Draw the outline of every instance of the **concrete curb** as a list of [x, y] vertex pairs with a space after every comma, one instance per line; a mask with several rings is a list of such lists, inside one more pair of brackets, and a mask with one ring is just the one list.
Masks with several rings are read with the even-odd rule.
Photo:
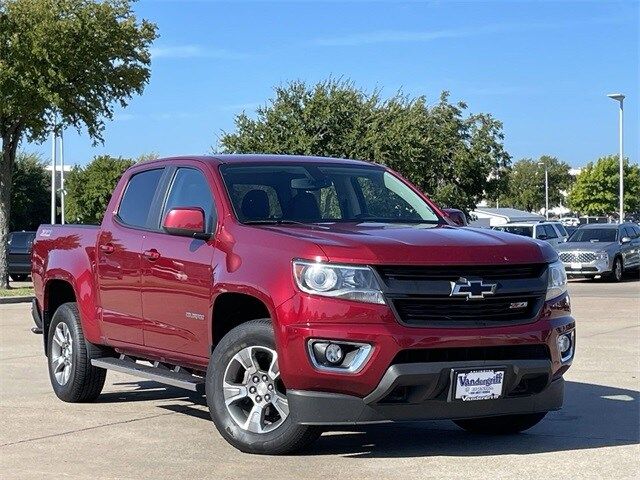
[[27, 303], [30, 303], [34, 297], [32, 296], [15, 296], [11, 297], [0, 297], [0, 305], [5, 304]]

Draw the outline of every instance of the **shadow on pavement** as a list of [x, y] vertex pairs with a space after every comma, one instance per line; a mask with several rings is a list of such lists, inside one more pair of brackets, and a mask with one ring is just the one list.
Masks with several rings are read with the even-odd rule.
[[[366, 458], [406, 458], [422, 456], [478, 456], [524, 454], [597, 448], [640, 443], [640, 392], [606, 386], [568, 381], [565, 386], [565, 404], [562, 410], [550, 413], [540, 424], [521, 435], [507, 436], [494, 436], [470, 434], [458, 428], [452, 422], [440, 421], [330, 428], [304, 455], [341, 455]], [[189, 403], [171, 403], [159, 405], [159, 408], [208, 420], [210, 419], [204, 397], [196, 394], [186, 396], [183, 389], [166, 387], [151, 381], [120, 383], [115, 385], [138, 386], [135, 390], [102, 394], [97, 402], [108, 402], [158, 400], [179, 400]]]

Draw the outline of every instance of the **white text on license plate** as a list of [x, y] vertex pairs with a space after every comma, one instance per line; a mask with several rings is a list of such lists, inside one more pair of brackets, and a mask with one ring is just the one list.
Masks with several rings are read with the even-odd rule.
[[477, 400], [486, 400], [497, 399], [502, 395], [505, 371], [501, 370], [484, 369], [486, 370], [455, 371], [453, 381], [455, 382], [453, 386], [454, 400], [470, 401]]

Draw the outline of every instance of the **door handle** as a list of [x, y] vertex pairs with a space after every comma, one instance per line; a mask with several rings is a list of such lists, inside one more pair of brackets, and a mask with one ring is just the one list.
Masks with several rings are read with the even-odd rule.
[[99, 248], [100, 248], [100, 251], [106, 254], [110, 254], [114, 252], [115, 250], [115, 248], [113, 244], [112, 243], [109, 243], [105, 244], [101, 244]]
[[143, 256], [149, 260], [149, 261], [153, 261], [157, 260], [161, 256], [159, 252], [155, 249], [151, 249], [143, 252]]

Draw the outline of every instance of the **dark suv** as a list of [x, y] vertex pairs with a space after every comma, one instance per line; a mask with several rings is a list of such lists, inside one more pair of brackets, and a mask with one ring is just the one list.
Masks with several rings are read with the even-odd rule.
[[31, 266], [30, 257], [33, 244], [36, 235], [35, 231], [10, 232], [8, 239], [8, 270], [10, 278], [15, 281], [23, 281], [27, 279], [31, 271]]

